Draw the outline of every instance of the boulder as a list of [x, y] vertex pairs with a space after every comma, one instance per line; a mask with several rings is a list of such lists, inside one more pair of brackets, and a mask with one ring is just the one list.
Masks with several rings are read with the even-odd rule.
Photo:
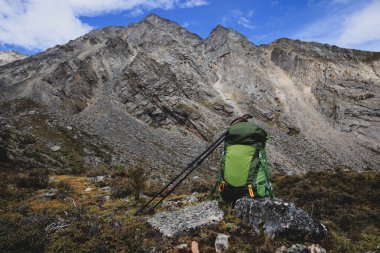
[[198, 242], [194, 241], [192, 241], [191, 246], [191, 252], [194, 253], [199, 253], [199, 246]]
[[184, 250], [188, 248], [188, 246], [185, 242], [184, 244], [177, 245], [175, 248], [179, 250]]
[[280, 247], [281, 248], [276, 249], [276, 253], [326, 253], [326, 250], [319, 245], [317, 244], [313, 244], [308, 247], [305, 246], [301, 244], [295, 244], [288, 248], [284, 246]]
[[60, 146], [56, 145], [55, 145], [50, 148], [53, 152], [59, 151], [61, 148]]
[[313, 244], [309, 246], [308, 249], [310, 253], [326, 253], [326, 250], [319, 245], [317, 244]]
[[224, 234], [218, 234], [218, 235], [215, 242], [215, 251], [219, 253], [226, 251], [229, 245], [228, 240], [229, 236]]
[[164, 236], [170, 237], [174, 237], [178, 235], [182, 232], [204, 226], [216, 225], [223, 219], [224, 215], [223, 211], [218, 207], [217, 201], [207, 201], [195, 206], [186, 207], [180, 210], [171, 212], [168, 211], [155, 214], [154, 216], [148, 219], [148, 223], [153, 227], [160, 231]]
[[108, 193], [112, 192], [111, 191], [111, 187], [110, 186], [106, 186], [99, 189], [103, 191], [105, 192]]
[[57, 197], [58, 191], [58, 190], [54, 188], [50, 188], [47, 193], [44, 194], [44, 198], [48, 199], [52, 199]]
[[327, 230], [323, 224], [313, 220], [307, 212], [300, 208], [295, 207], [293, 203], [283, 201], [279, 199], [271, 199], [267, 198], [257, 199], [244, 198], [237, 200], [235, 207], [235, 214], [251, 227], [259, 234], [261, 230], [267, 235], [273, 239], [279, 237], [285, 238], [289, 240], [303, 240], [307, 239], [318, 240], [326, 236]]
[[102, 182], [109, 178], [109, 176], [107, 175], [100, 175], [102, 176], [97, 176], [91, 177], [90, 176], [89, 181], [97, 183], [98, 182]]
[[284, 247], [286, 246], [279, 247], [281, 248], [276, 249], [276, 253], [309, 253], [309, 251], [306, 246], [299, 244], [294, 244], [296, 245], [293, 245], [289, 248]]

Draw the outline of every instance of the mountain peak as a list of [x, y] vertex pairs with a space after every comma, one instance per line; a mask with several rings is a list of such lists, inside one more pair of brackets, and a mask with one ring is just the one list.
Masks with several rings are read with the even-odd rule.
[[226, 34], [230, 32], [233, 32], [233, 30], [229, 28], [227, 28], [219, 24], [210, 32], [210, 37], [213, 34]]
[[245, 36], [238, 32], [230, 28], [225, 27], [219, 24], [210, 32], [209, 38], [213, 37], [220, 38], [229, 38], [236, 41], [242, 41], [240, 40], [253, 44], [253, 43], [248, 41], [248, 40]]
[[153, 13], [151, 13], [144, 18], [142, 22], [139, 23], [143, 24], [145, 22], [149, 23], [151, 27], [152, 28], [149, 28], [154, 30], [159, 31], [158, 35], [163, 34], [170, 34], [178, 39], [181, 38], [185, 38], [190, 40], [186, 43], [195, 44], [199, 44], [202, 40], [199, 36], [195, 34], [190, 32], [186, 29], [182, 27], [177, 23], [173, 21], [163, 18]]
[[143, 20], [144, 21], [146, 21], [152, 24], [161, 25], [173, 25], [179, 26], [178, 24], [172, 21], [161, 17], [156, 14], [152, 13], [148, 14]]

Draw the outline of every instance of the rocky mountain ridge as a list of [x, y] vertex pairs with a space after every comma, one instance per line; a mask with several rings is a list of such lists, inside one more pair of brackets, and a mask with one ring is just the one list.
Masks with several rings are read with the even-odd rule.
[[0, 51], [0, 66], [3, 65], [7, 64], [11, 62], [27, 58], [27, 55], [25, 55], [15, 51]]
[[[93, 139], [102, 144], [102, 152], [92, 149], [91, 159], [80, 159], [80, 166], [87, 166], [144, 160], [157, 169], [157, 175], [164, 171], [176, 172], [180, 166], [188, 162], [215, 136], [226, 128], [228, 122], [244, 113], [253, 114], [255, 122], [267, 129], [271, 137], [268, 143], [270, 165], [275, 173], [300, 173], [312, 170], [326, 170], [338, 168], [360, 170], [378, 170], [380, 163], [379, 153], [380, 133], [379, 105], [380, 83], [380, 53], [343, 49], [334, 46], [283, 39], [278, 40], [268, 45], [257, 46], [248, 41], [244, 36], [228, 28], [217, 26], [205, 40], [170, 21], [151, 14], [139, 23], [124, 27], [111, 27], [93, 31], [64, 45], [54, 47], [42, 53], [0, 67], [0, 103], [4, 106], [1, 115], [2, 131], [6, 125], [12, 136], [23, 136], [31, 133], [37, 141], [28, 145], [45, 147], [37, 152], [56, 160], [47, 150], [41, 133], [31, 130], [36, 125], [18, 124], [14, 120], [22, 113], [26, 114], [38, 107], [45, 112], [48, 118], [37, 122], [57, 122], [49, 127], [63, 133], [58, 126], [73, 126], [89, 140]], [[0, 142], [1, 160], [12, 161], [23, 154], [23, 147], [18, 147], [16, 153], [8, 138], [3, 137]], [[68, 162], [61, 162], [59, 168], [72, 168], [71, 157]], [[13, 110], [13, 116], [8, 115], [15, 103], [25, 104]], [[53, 166], [51, 160], [47, 159], [39, 165]], [[114, 154], [114, 158], [106, 158], [98, 153]], [[68, 156], [57, 151], [57, 157]], [[210, 162], [209, 166], [214, 167], [218, 164]]]

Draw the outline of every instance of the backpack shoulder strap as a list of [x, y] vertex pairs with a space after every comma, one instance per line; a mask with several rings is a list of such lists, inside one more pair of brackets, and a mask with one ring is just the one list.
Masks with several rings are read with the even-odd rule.
[[267, 165], [266, 153], [265, 142], [264, 145], [260, 148], [259, 153], [259, 160], [263, 170], [265, 174], [266, 180], [266, 186], [265, 184], [266, 191], [271, 198], [275, 197], [273, 195], [271, 183], [269, 180], [268, 163]]

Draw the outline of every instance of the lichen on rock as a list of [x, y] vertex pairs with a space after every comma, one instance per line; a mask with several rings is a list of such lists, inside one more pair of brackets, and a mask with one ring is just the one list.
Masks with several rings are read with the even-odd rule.
[[237, 201], [235, 207], [235, 214], [251, 227], [258, 233], [262, 231], [267, 235], [272, 238], [282, 237], [291, 240], [297, 240], [312, 239], [314, 240], [321, 239], [327, 235], [327, 228], [322, 224], [313, 220], [309, 214], [301, 208], [297, 208], [292, 202], [285, 202], [279, 199], [272, 199], [268, 198], [258, 199], [243, 198], [238, 200]]
[[169, 212], [168, 211], [159, 213], [148, 219], [148, 223], [152, 226], [157, 229], [165, 236], [170, 237], [174, 237], [178, 235], [182, 232], [198, 228], [204, 226], [209, 226], [216, 225], [223, 219], [224, 215], [223, 211], [218, 207], [217, 201], [208, 201], [195, 206], [187, 207], [177, 211]]

